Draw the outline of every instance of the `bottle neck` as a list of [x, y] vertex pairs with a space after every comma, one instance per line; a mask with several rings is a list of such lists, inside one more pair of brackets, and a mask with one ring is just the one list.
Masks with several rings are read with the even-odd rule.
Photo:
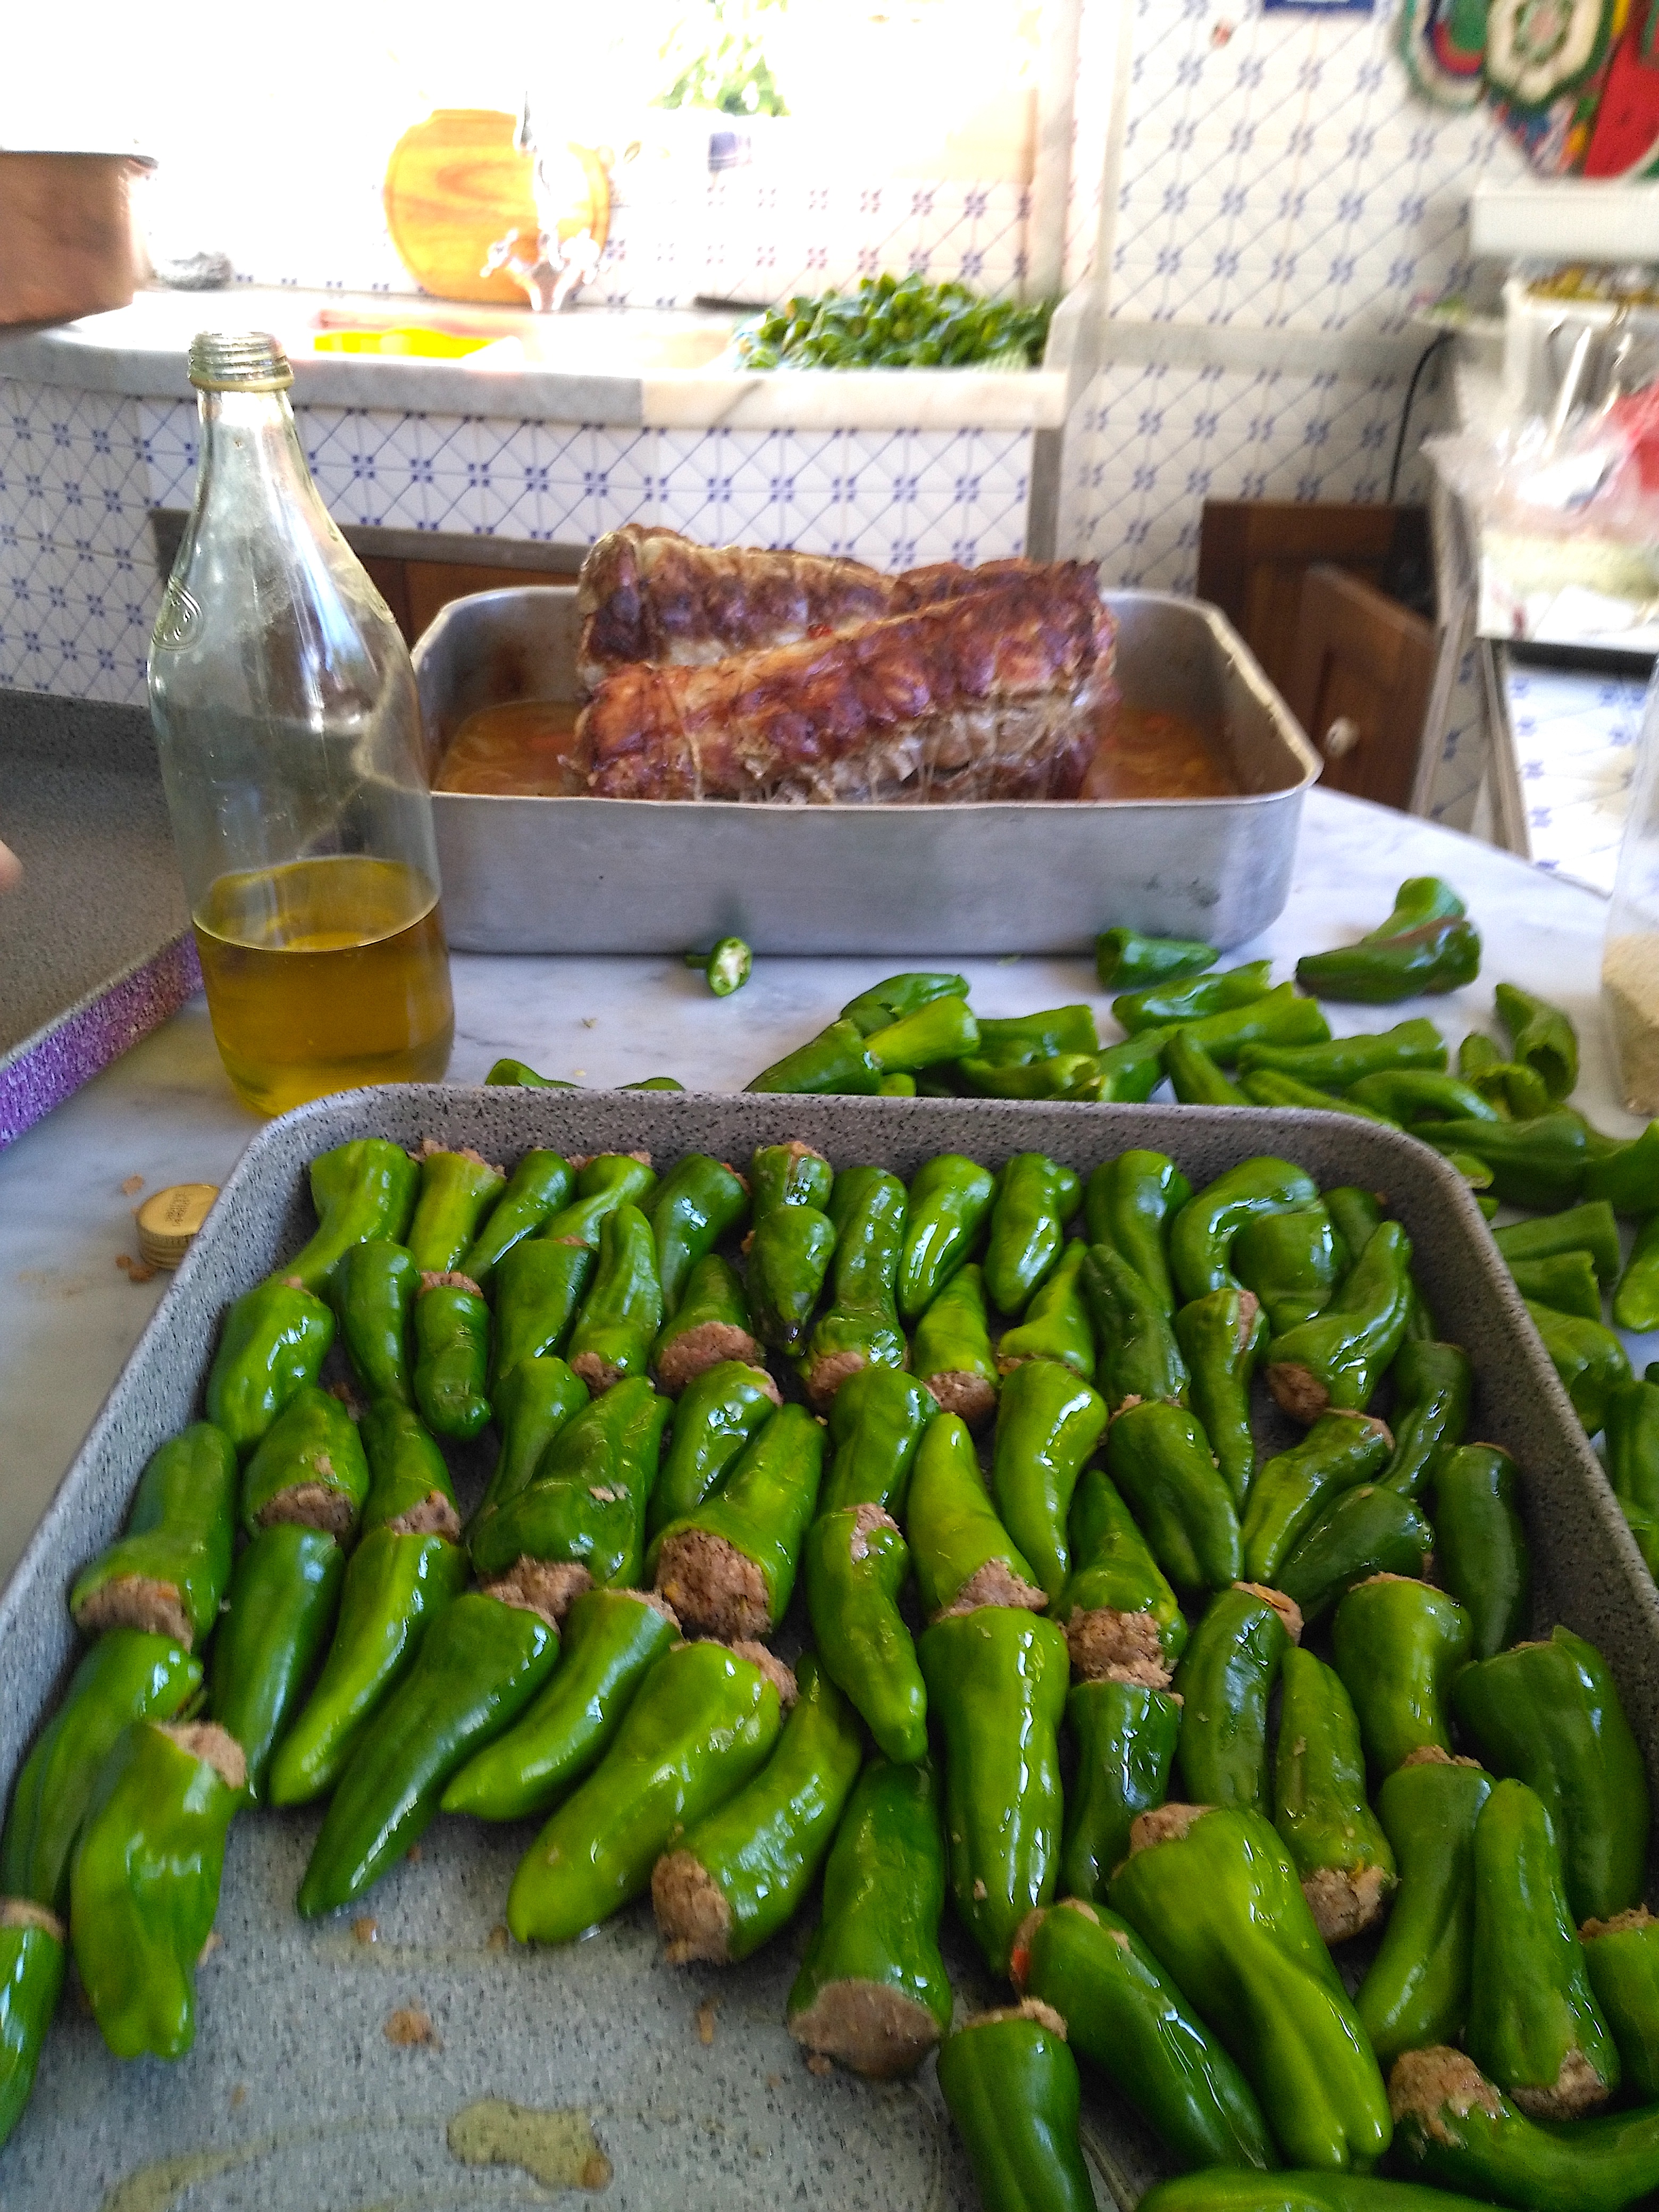
[[202, 390], [198, 393], [202, 443], [197, 504], [198, 513], [211, 495], [218, 512], [256, 516], [312, 514], [331, 537], [338, 535], [312, 479], [288, 397], [283, 391]]

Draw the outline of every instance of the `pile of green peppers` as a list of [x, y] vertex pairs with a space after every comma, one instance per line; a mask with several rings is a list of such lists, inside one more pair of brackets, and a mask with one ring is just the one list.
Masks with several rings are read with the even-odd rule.
[[[1619, 2205], [1659, 2185], [1659, 1926], [1643, 1905], [1650, 1815], [1644, 1766], [1605, 1655], [1564, 1626], [1535, 1641], [1522, 1470], [1470, 1431], [1480, 1408], [1468, 1354], [1434, 1332], [1407, 1237], [1369, 1192], [1318, 1188], [1292, 1159], [1259, 1156], [1199, 1184], [1158, 1152], [1126, 1150], [1083, 1174], [1045, 1153], [842, 1165], [796, 1140], [738, 1162], [529, 1152], [507, 1172], [467, 1151], [362, 1142], [313, 1164], [318, 1234], [228, 1312], [199, 1421], [155, 1451], [126, 1521], [70, 1592], [85, 1656], [17, 1778], [0, 1844], [0, 2140], [20, 2118], [72, 1951], [95, 2022], [118, 2055], [185, 2053], [231, 1820], [260, 1803], [325, 1806], [295, 1901], [307, 1917], [356, 1905], [445, 1814], [538, 1824], [504, 1907], [517, 1941], [563, 1944], [647, 1898], [671, 1966], [741, 1962], [821, 1902], [785, 2011], [804, 2051], [878, 2080], [911, 2073], [930, 2051], [988, 2212], [1092, 2203], [1081, 2115], [1098, 2081], [1139, 2115], [1176, 2174], [1154, 2203], [1391, 2212], [1433, 2190], [1527, 2206]], [[915, 1079], [943, 1065], [1020, 1071], [1085, 1054], [1078, 1012], [975, 1023], [957, 976], [902, 976], [851, 1002], [817, 1060]], [[1454, 1079], [1493, 1113], [1474, 1116], [1413, 1023], [1377, 1039], [1194, 1045], [1214, 1066], [1323, 1054], [1313, 1073], [1392, 1106], [1511, 1131], [1524, 1085]], [[1211, 975], [1212, 953], [1112, 932], [1100, 951], [1132, 1039], [1237, 1021], [1267, 995], [1264, 973]], [[1611, 1474], [1637, 1534], [1659, 1526], [1659, 1379], [1601, 1375]], [[1578, 1196], [1567, 1215], [1498, 1232], [1517, 1271], [1578, 1255], [1597, 1284], [1619, 1270], [1616, 1199]], [[1575, 1065], [1559, 1025], [1511, 993], [1499, 1012], [1547, 1097]], [[962, 2012], [940, 1948], [946, 1909], [1008, 2002]], [[452, 1450], [494, 1432], [482, 1494], [458, 1491]]]

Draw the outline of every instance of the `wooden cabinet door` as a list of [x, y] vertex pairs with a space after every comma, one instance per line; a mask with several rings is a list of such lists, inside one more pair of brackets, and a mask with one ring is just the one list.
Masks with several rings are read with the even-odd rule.
[[1329, 565], [1315, 565], [1303, 580], [1290, 672], [1283, 688], [1287, 703], [1326, 762], [1322, 781], [1327, 786], [1403, 811], [1410, 803], [1437, 656], [1433, 625], [1362, 580]]

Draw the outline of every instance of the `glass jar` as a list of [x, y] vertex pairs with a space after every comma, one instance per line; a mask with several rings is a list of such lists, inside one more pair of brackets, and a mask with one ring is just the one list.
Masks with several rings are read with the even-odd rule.
[[1647, 692], [1638, 757], [1609, 916], [1602, 970], [1603, 997], [1614, 1047], [1618, 1080], [1626, 1106], [1634, 1114], [1659, 1116], [1659, 669]]
[[192, 916], [216, 1043], [232, 1085], [250, 1106], [269, 1114], [355, 1085], [442, 1077], [453, 1047], [453, 1014], [416, 690], [409, 653], [392, 617], [324, 507], [311, 478], [286, 393], [293, 374], [279, 342], [264, 333], [202, 333], [190, 348], [190, 375], [198, 391], [203, 441], [196, 500], [152, 635], [149, 694], [171, 820]]

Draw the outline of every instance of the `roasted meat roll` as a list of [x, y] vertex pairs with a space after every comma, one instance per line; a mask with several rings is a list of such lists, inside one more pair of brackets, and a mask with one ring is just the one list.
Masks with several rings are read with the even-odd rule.
[[579, 675], [590, 692], [613, 669], [635, 661], [691, 665], [802, 641], [812, 633], [843, 631], [975, 592], [1033, 571], [1035, 564], [1010, 560], [972, 568], [948, 562], [889, 575], [854, 560], [763, 549], [703, 547], [671, 530], [630, 524], [599, 538], [584, 560], [577, 586], [582, 627], [578, 654]]
[[595, 795], [806, 802], [1075, 798], [1095, 744], [1091, 708], [1109, 690], [1113, 630], [1091, 566], [1072, 562], [1021, 568], [962, 598], [835, 635], [696, 666], [628, 665], [600, 684], [578, 723], [578, 744]]

